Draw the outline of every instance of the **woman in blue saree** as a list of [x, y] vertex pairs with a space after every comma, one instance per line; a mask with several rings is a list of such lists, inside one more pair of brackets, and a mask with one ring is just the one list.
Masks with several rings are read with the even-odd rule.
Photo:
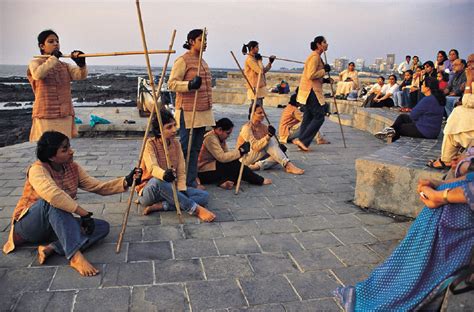
[[334, 292], [346, 311], [401, 311], [416, 310], [420, 308], [427, 297], [461, 267], [469, 263], [474, 243], [474, 174], [473, 157], [471, 156], [460, 162], [456, 171], [462, 176], [454, 179], [445, 181], [429, 180], [420, 180], [418, 187], [420, 198], [426, 205], [411, 226], [406, 236], [400, 244], [386, 260], [372, 272], [369, 278], [352, 286], [340, 287]]

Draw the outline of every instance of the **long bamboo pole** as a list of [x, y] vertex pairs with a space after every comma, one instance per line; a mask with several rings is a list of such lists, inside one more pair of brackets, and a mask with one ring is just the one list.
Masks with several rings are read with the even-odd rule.
[[[295, 60], [287, 59], [283, 58], [275, 57], [275, 60], [277, 60], [289, 62], [301, 64], [305, 64], [304, 62]], [[262, 57], [266, 58], [270, 58], [270, 56], [266, 56], [262, 55]]]
[[[238, 61], [235, 56], [233, 52], [232, 51], [230, 52], [240, 71], [254, 95], [256, 94], [256, 91], [252, 86], [250, 82], [244, 72]], [[268, 124], [271, 125], [271, 123], [265, 111], [262, 106], [262, 109], [264, 113], [264, 115]], [[277, 136], [274, 136], [274, 137], [280, 147], [280, 145], [281, 144]], [[288, 156], [284, 151], [284, 153], [288, 158]]]
[[[192, 115], [190, 133], [189, 131], [187, 150], [185, 169], [186, 175], [188, 175], [189, 163], [192, 144], [194, 125], [196, 112], [196, 108], [198, 95], [198, 90], [195, 90], [195, 95], [194, 99]], [[202, 60], [202, 56], [205, 45], [206, 37], [205, 32], [206, 34], [206, 26], [203, 30], [201, 38], [201, 45], [198, 62], [197, 76], [199, 76], [201, 67]], [[182, 126], [184, 125], [179, 125]]]
[[[239, 174], [237, 181], [235, 193], [235, 195], [238, 195], [240, 187], [242, 176], [244, 168], [244, 162], [242, 158]], [[251, 110], [249, 123], [253, 122], [252, 121], [252, 118], [254, 114], [256, 106], [257, 98], [257, 92], [255, 92], [254, 97], [254, 101], [252, 105], [252, 109]], [[262, 71], [262, 68], [258, 74], [257, 83], [257, 87], [260, 83], [263, 69]]]
[[[121, 52], [117, 52], [95, 53], [89, 53], [79, 54], [78, 57], [103, 57], [114, 56], [135, 55], [142, 55], [146, 52], [142, 51], [125, 51]], [[152, 50], [148, 51], [148, 54], [173, 54], [177, 52], [174, 50], [168, 49], [170, 50]], [[48, 58], [52, 55], [35, 55], [34, 58]], [[70, 58], [72, 54], [67, 54], [69, 55], [63, 55], [60, 57], [66, 58]]]
[[[347, 148], [344, 135], [343, 129], [342, 125], [338, 108], [337, 103], [334, 92], [333, 83], [329, 71], [328, 73], [328, 77], [330, 81], [331, 91], [333, 97], [334, 103], [336, 110], [337, 115], [341, 133], [343, 141], [344, 148]], [[326, 53], [324, 50], [324, 55], [325, 63], [328, 64], [327, 59]]]

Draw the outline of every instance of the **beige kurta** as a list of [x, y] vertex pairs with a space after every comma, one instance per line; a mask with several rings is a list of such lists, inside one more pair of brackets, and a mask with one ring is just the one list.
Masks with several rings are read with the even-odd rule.
[[[32, 123], [29, 140], [32, 141], [38, 141], [41, 136], [44, 132], [53, 130], [60, 132], [71, 138], [76, 137], [78, 133], [74, 120], [74, 116], [67, 116], [62, 118], [47, 119], [43, 118], [33, 118]], [[47, 75], [48, 71], [58, 64], [59, 60], [54, 56], [50, 56], [46, 62], [43, 62], [39, 59], [34, 59], [30, 62], [29, 69], [34, 80], [38, 80], [42, 79]], [[69, 64], [67, 64], [68, 71], [71, 78], [71, 80], [82, 80], [86, 78], [88, 73], [86, 66], [80, 67]]]
[[[264, 67], [261, 60], [257, 61], [254, 56], [248, 55], [245, 62], [244, 68], [244, 72], [251, 84], [254, 79], [255, 81], [253, 87], [255, 88], [257, 81], [258, 74], [262, 68], [263, 70], [261, 79], [260, 84], [257, 90], [257, 98], [264, 98], [267, 94], [265, 73], [267, 73], [271, 68], [271, 63], [269, 63]], [[245, 85], [247, 89], [247, 99], [251, 100], [255, 99], [255, 95], [253, 91], [250, 87], [246, 81]]]
[[[188, 87], [188, 81], [183, 80], [185, 75], [186, 69], [186, 64], [183, 58], [181, 57], [177, 59], [172, 68], [169, 79], [168, 84], [169, 89], [175, 92], [189, 92]], [[197, 128], [215, 125], [215, 121], [212, 109], [204, 111], [196, 111], [195, 114], [194, 124], [194, 128]], [[192, 123], [192, 112], [184, 111], [184, 117], [186, 128], [190, 130]], [[180, 126], [180, 122], [181, 114], [184, 110], [176, 110], [175, 117], [176, 122], [178, 127]]]
[[[352, 90], [358, 89], [359, 85], [358, 76], [358, 72], [356, 71], [348, 71], [347, 69], [345, 70], [339, 74], [340, 80], [337, 84], [336, 96], [337, 95], [345, 95], [349, 94]], [[352, 81], [347, 82], [345, 81], [348, 77], [352, 79]]]

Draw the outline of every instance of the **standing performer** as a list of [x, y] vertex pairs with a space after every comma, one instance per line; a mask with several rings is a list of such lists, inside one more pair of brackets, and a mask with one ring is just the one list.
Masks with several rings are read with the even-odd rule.
[[[84, 276], [94, 276], [100, 271], [90, 264], [81, 252], [106, 236], [109, 231], [109, 225], [106, 221], [92, 218], [92, 213], [87, 211], [76, 202], [77, 188], [103, 195], [110, 195], [126, 191], [132, 185], [134, 177], [138, 182], [141, 175], [140, 169], [134, 169], [128, 176], [111, 180], [106, 182], [100, 181], [88, 175], [73, 159], [74, 152], [71, 148], [69, 138], [62, 133], [54, 131], [47, 131], [38, 140], [36, 152], [38, 160], [29, 167], [22, 195], [13, 213], [11, 227], [8, 241], [3, 247], [3, 252], [7, 254], [15, 250], [15, 245], [19, 245], [25, 242], [34, 243], [42, 243], [53, 240], [53, 242], [38, 247], [38, 263], [43, 264], [47, 257], [55, 253], [65, 256], [69, 260], [72, 267]], [[80, 219], [74, 217], [73, 213], [79, 215]]]
[[305, 62], [303, 73], [301, 77], [297, 99], [298, 103], [305, 104], [305, 108], [302, 122], [298, 138], [294, 139], [293, 143], [298, 146], [301, 151], [309, 151], [309, 146], [324, 122], [325, 114], [324, 106], [325, 102], [322, 85], [324, 83], [330, 83], [329, 79], [322, 78], [331, 70], [329, 64], [324, 64], [321, 58], [321, 54], [328, 49], [328, 44], [326, 40], [323, 36], [318, 36], [310, 43], [310, 47], [313, 51], [308, 57]]
[[[176, 92], [176, 113], [175, 117], [178, 122], [180, 140], [184, 155], [187, 155], [188, 144], [190, 133], [190, 129], [194, 126], [190, 156], [188, 168], [186, 185], [201, 188], [196, 181], [198, 157], [203, 141], [206, 126], [214, 126], [215, 122], [212, 110], [212, 95], [211, 72], [206, 62], [202, 58], [201, 63], [200, 76], [197, 76], [199, 57], [201, 48], [205, 51], [207, 44], [202, 45], [202, 29], [194, 29], [188, 33], [187, 40], [183, 46], [188, 51], [177, 59], [172, 68], [168, 84], [170, 90]], [[195, 96], [195, 90], [198, 90], [194, 125], [192, 125], [192, 115]]]
[[[136, 189], [139, 195], [138, 202], [146, 207], [143, 213], [146, 215], [156, 211], [163, 211], [174, 210], [175, 208], [172, 190], [172, 183], [177, 183], [178, 199], [181, 209], [191, 214], [195, 214], [200, 220], [207, 222], [214, 221], [215, 215], [211, 212], [202, 206], [207, 206], [209, 196], [207, 192], [193, 187], [186, 186], [186, 178], [184, 157], [179, 142], [175, 137], [177, 132], [175, 120], [170, 112], [162, 109], [160, 113], [163, 125], [163, 135], [160, 131], [158, 121], [155, 116], [152, 125], [152, 130], [154, 137], [147, 141], [141, 166], [143, 173], [142, 183]], [[167, 140], [168, 151], [171, 164], [171, 168], [165, 170], [166, 166], [166, 161], [163, 144], [163, 139]]]
[[[198, 166], [199, 170], [199, 178], [201, 182], [205, 184], [216, 183], [219, 187], [230, 190], [237, 181], [241, 164], [238, 160], [250, 151], [250, 142], [245, 142], [235, 150], [229, 150], [226, 143], [226, 139], [231, 135], [234, 125], [230, 119], [226, 118], [222, 118], [216, 122], [214, 129], [206, 133], [203, 145], [200, 153]], [[266, 179], [255, 173], [248, 167], [244, 165], [242, 179], [250, 184], [261, 185], [267, 185], [272, 183], [271, 179]]]
[[[244, 67], [244, 73], [248, 79], [253, 88], [257, 94], [257, 103], [264, 105], [263, 104], [263, 98], [267, 95], [265, 73], [269, 71], [276, 57], [272, 55], [269, 58], [269, 63], [264, 67], [262, 63], [262, 57], [259, 53], [259, 43], [256, 41], [251, 41], [247, 44], [243, 44], [242, 53], [247, 56]], [[254, 91], [250, 87], [246, 82], [247, 92], [247, 96], [251, 101], [250, 107], [252, 105], [255, 97]], [[256, 86], [258, 78], [258, 73], [263, 69], [262, 75], [259, 86]]]
[[[263, 124], [263, 120], [265, 115], [262, 105], [257, 103], [255, 106], [255, 112], [251, 117], [252, 106], [249, 110], [249, 122], [243, 125], [237, 140], [237, 146], [241, 146], [245, 142], [249, 142], [251, 149], [247, 156], [242, 159], [243, 164], [248, 166], [253, 170], [262, 170], [269, 169], [279, 164], [284, 168], [286, 172], [291, 174], [300, 175], [304, 173], [304, 170], [297, 167], [290, 161], [281, 149], [276, 140], [270, 140], [276, 133], [276, 129], [272, 126]], [[269, 155], [266, 159], [265, 157]]]
[[45, 30], [38, 35], [38, 44], [41, 54], [46, 55], [52, 55], [48, 58], [36, 58], [31, 61], [28, 68], [27, 76], [35, 95], [32, 114], [32, 126], [30, 134], [30, 141], [37, 141], [44, 132], [52, 130], [62, 132], [70, 138], [77, 136], [77, 131], [74, 119], [75, 115], [71, 97], [71, 80], [84, 80], [87, 76], [87, 71], [85, 57], [76, 57], [84, 52], [75, 50], [71, 53], [71, 57], [78, 67], [59, 61], [61, 55], [58, 35], [53, 30]]

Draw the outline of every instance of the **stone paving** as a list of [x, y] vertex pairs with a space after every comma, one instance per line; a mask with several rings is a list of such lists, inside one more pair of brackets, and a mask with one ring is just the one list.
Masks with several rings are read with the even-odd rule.
[[[339, 284], [352, 284], [362, 279], [389, 254], [406, 232], [410, 222], [399, 223], [390, 218], [362, 211], [350, 202], [354, 197], [355, 177], [354, 160], [375, 151], [385, 145], [366, 132], [344, 127], [348, 148], [343, 148], [338, 125], [328, 121], [323, 125], [323, 132], [333, 144], [314, 147], [311, 153], [302, 153], [289, 145], [289, 157], [306, 170], [303, 176], [291, 176], [279, 168], [261, 173], [273, 180], [273, 185], [257, 187], [243, 183], [240, 195], [209, 185], [210, 201], [209, 208], [217, 214], [217, 221], [211, 224], [202, 224], [194, 217], [186, 216], [184, 224], [179, 224], [175, 213], [171, 212], [142, 216], [139, 209], [133, 205], [121, 253], [115, 254], [115, 246], [129, 193], [104, 197], [80, 191], [78, 202], [97, 217], [110, 221], [111, 231], [104, 241], [85, 252], [85, 256], [102, 271], [99, 276], [86, 278], [80, 277], [61, 256], [51, 256], [43, 266], [37, 264], [34, 246], [23, 246], [7, 256], [0, 256], [0, 310], [34, 311], [145, 311], [162, 310], [187, 311], [339, 311], [340, 307], [330, 293]], [[72, 141], [76, 160], [92, 175], [102, 179], [125, 175], [135, 165], [142, 139], [81, 138]], [[0, 149], [0, 238], [3, 243], [7, 238], [11, 213], [22, 191], [26, 168], [34, 159], [34, 147], [30, 142]], [[228, 116], [239, 126], [247, 116], [246, 107], [215, 105], [216, 117]], [[269, 118], [277, 125], [280, 109], [268, 108]], [[235, 142], [237, 128], [229, 142]]]

